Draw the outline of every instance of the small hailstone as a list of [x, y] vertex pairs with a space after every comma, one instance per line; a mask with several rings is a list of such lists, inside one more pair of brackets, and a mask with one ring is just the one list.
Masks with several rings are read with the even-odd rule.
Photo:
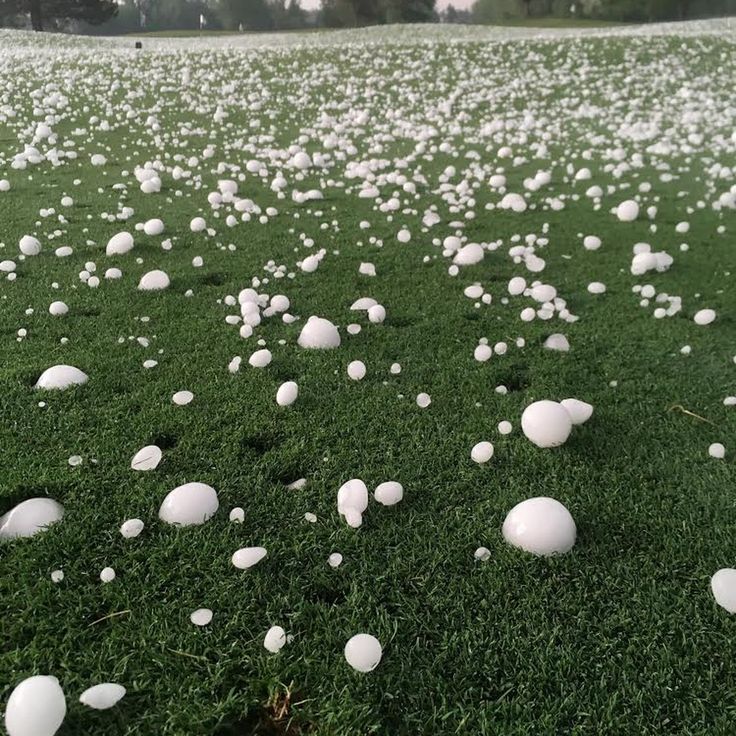
[[233, 554], [231, 560], [233, 565], [239, 569], [247, 569], [255, 565], [267, 556], [267, 552], [265, 548], [261, 547], [246, 547], [238, 550]]
[[526, 437], [539, 447], [544, 448], [556, 447], [565, 443], [569, 436], [573, 425], [570, 414], [560, 403], [547, 400], [541, 400], [533, 403], [526, 407], [522, 415], [521, 421], [522, 429]]
[[637, 202], [633, 200], [626, 200], [618, 205], [616, 212], [618, 219], [623, 222], [631, 222], [637, 219], [639, 212], [639, 206]]
[[202, 257], [200, 256], [195, 256], [192, 261], [192, 266], [195, 268], [200, 268], [204, 265], [204, 261]]
[[361, 325], [356, 323], [352, 323], [347, 325], [347, 332], [352, 336], [359, 335], [362, 330]]
[[140, 449], [133, 457], [131, 461], [131, 469], [138, 471], [149, 471], [155, 469], [159, 464], [162, 458], [162, 451], [157, 445], [149, 445]]
[[339, 553], [331, 553], [328, 558], [328, 564], [333, 568], [337, 568], [343, 561], [343, 555]]
[[695, 314], [693, 319], [695, 323], [702, 326], [711, 324], [716, 318], [716, 312], [711, 309], [701, 309]]
[[725, 455], [725, 448], [723, 444], [719, 443], [713, 443], [708, 447], [708, 452], [709, 456], [718, 459], [724, 459]]
[[272, 353], [267, 349], [261, 349], [256, 351], [249, 357], [248, 362], [252, 367], [259, 368], [263, 368], [269, 365], [272, 360]]
[[579, 425], [584, 423], [592, 416], [593, 410], [593, 406], [592, 405], [574, 398], [562, 400], [560, 403], [570, 415], [573, 425]]
[[378, 324], [383, 323], [386, 317], [386, 311], [384, 307], [380, 304], [376, 304], [368, 309], [367, 313], [369, 321], [372, 323]]
[[493, 353], [492, 349], [489, 345], [485, 344], [477, 345], [474, 351], [474, 359], [479, 362], [486, 362], [491, 358]]
[[595, 295], [599, 295], [606, 292], [606, 286], [601, 282], [591, 282], [587, 288], [588, 292]]
[[111, 708], [119, 702], [126, 694], [126, 688], [116, 683], [102, 683], [91, 687], [84, 691], [79, 698], [80, 703], [96, 710], [105, 710]]
[[543, 345], [544, 348], [551, 350], [563, 352], [568, 352], [570, 349], [570, 345], [566, 336], [560, 333], [556, 333], [548, 336]]
[[362, 361], [356, 360], [349, 363], [347, 369], [347, 373], [350, 378], [355, 381], [360, 381], [365, 377], [366, 373], [366, 366]]
[[398, 363], [393, 363], [390, 368], [390, 373], [393, 375], [397, 375], [401, 373], [402, 368], [400, 364]]
[[730, 613], [736, 613], [736, 569], [728, 568], [724, 568], [717, 571], [712, 577], [710, 582], [713, 595], [718, 605]]
[[121, 526], [119, 531], [124, 538], [135, 538], [139, 536], [143, 530], [145, 525], [141, 519], [135, 518], [126, 520]]
[[193, 399], [195, 395], [191, 392], [186, 390], [182, 390], [175, 393], [172, 397], [172, 402], [177, 405], [181, 406], [189, 404]]
[[64, 578], [64, 574], [62, 570], [58, 569], [51, 572], [51, 578], [52, 582], [56, 583], [60, 583]]
[[245, 517], [245, 513], [243, 508], [239, 507], [235, 507], [230, 511], [229, 516], [229, 520], [234, 523], [243, 523]]
[[288, 406], [294, 403], [298, 397], [298, 386], [296, 382], [292, 381], [289, 381], [282, 384], [279, 388], [276, 395], [276, 401], [279, 406]]
[[382, 653], [382, 648], [379, 641], [373, 635], [362, 633], [355, 635], [349, 639], [344, 648], [344, 656], [349, 665], [354, 669], [360, 672], [369, 672], [376, 668], [381, 661]]
[[492, 457], [494, 453], [494, 448], [491, 442], [483, 441], [475, 444], [471, 451], [471, 459], [478, 464], [483, 464], [489, 461]]
[[100, 574], [100, 580], [104, 583], [109, 583], [113, 581], [116, 577], [115, 570], [111, 567], [105, 567]]
[[497, 428], [501, 435], [507, 435], [511, 433], [513, 428], [511, 422], [505, 420], [498, 423]]
[[144, 274], [141, 278], [138, 285], [138, 289], [142, 291], [157, 291], [167, 289], [171, 283], [169, 277], [163, 270], [153, 270]]
[[387, 481], [378, 485], [374, 491], [374, 499], [385, 506], [391, 506], [400, 502], [403, 498], [403, 486], [399, 483], [395, 481]]
[[592, 251], [596, 250], [601, 247], [601, 240], [598, 236], [589, 235], [584, 238], [583, 244], [585, 249]]
[[503, 524], [502, 533], [507, 543], [537, 555], [549, 555], [568, 552], [574, 545], [576, 537], [576, 525], [570, 513], [565, 506], [555, 499], [544, 497], [536, 497], [524, 501], [516, 505], [508, 514]]
[[271, 653], [278, 653], [286, 643], [286, 632], [281, 626], [274, 626], [269, 629], [264, 638], [263, 646]]
[[491, 556], [491, 553], [489, 549], [485, 547], [480, 547], [475, 550], [474, 554], [474, 558], [478, 561], [485, 562], [489, 560]]
[[190, 620], [195, 626], [205, 626], [209, 624], [213, 617], [213, 610], [205, 608], [200, 608], [191, 613]]
[[48, 312], [53, 316], [63, 316], [67, 314], [69, 310], [68, 306], [62, 301], [55, 301], [50, 304]]
[[83, 460], [81, 456], [77, 455], [73, 455], [68, 458], [68, 464], [72, 467], [76, 467], [82, 464]]
[[421, 408], [427, 408], [431, 403], [431, 397], [426, 393], [419, 393], [416, 398], [416, 404]]

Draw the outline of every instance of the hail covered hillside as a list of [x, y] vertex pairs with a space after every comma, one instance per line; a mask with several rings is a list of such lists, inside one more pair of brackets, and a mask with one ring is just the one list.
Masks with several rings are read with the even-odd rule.
[[174, 40], [89, 39], [0, 32], [0, 335], [1, 339], [0, 608], [4, 645], [0, 658], [0, 700], [10, 736], [141, 734], [730, 734], [736, 705], [736, 562], [733, 452], [736, 448], [736, 123], [736, 28], [728, 21], [580, 33], [419, 28]]

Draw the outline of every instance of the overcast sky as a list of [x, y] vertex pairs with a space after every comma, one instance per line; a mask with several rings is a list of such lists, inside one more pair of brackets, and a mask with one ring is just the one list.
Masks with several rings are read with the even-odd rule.
[[[472, 4], [474, 0], [437, 0], [436, 5], [437, 9], [440, 10], [444, 9], [450, 3], [454, 5], [458, 8], [469, 8]], [[313, 9], [319, 7], [320, 3], [320, 0], [300, 0], [303, 7], [307, 9]]]

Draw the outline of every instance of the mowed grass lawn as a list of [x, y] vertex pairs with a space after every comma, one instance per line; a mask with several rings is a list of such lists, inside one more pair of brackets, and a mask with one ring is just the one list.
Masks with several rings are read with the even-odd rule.
[[[0, 259], [15, 259], [17, 279], [0, 281], [0, 514], [24, 499], [48, 495], [65, 505], [65, 518], [42, 534], [0, 546], [0, 703], [25, 676], [53, 674], [67, 693], [68, 714], [59, 734], [505, 734], [731, 734], [736, 704], [735, 619], [713, 601], [708, 579], [736, 561], [733, 452], [736, 410], [722, 402], [735, 391], [734, 210], [711, 206], [734, 182], [711, 167], [736, 167], [732, 134], [734, 40], [730, 36], [581, 39], [550, 41], [392, 43], [391, 34], [380, 44], [349, 43], [264, 50], [197, 45], [136, 52], [99, 42], [28, 47], [21, 38], [0, 51], [0, 176], [12, 184], [0, 197]], [[577, 544], [565, 555], [537, 558], [504, 543], [500, 525], [515, 503], [543, 494], [566, 504], [578, 526]], [[520, 432], [520, 414], [533, 400], [568, 397], [593, 403], [595, 413], [560, 449], [538, 449]], [[218, 491], [220, 510], [203, 526], [178, 529], [158, 521], [157, 510], [168, 491], [191, 480], [209, 483]], [[402, 483], [405, 499], [390, 509], [371, 500], [360, 529], [350, 529], [336, 511], [336, 490], [349, 478]], [[288, 295], [295, 324], [270, 316], [244, 341], [224, 317], [240, 311], [222, 300], [253, 284], [260, 293]], [[553, 284], [579, 322], [518, 318], [533, 299], [507, 296], [507, 282], [517, 275]], [[359, 631], [374, 634], [383, 645], [383, 660], [371, 674], [355, 673], [342, 657], [345, 642]], [[309, 351], [296, 347], [298, 332], [312, 313], [339, 324], [343, 344], [337, 350]], [[455, 233], [488, 246], [483, 261], [450, 277], [441, 241]], [[89, 383], [60, 393], [32, 389], [40, 372], [59, 362], [88, 373]], [[129, 692], [113, 710], [96, 713], [76, 701], [86, 687], [105, 680], [122, 683]], [[675, 257], [669, 272], [631, 275], [632, 247], [642, 241]], [[259, 205], [247, 223], [228, 202], [213, 211], [206, 196], [243, 172], [237, 195]], [[632, 289], [637, 283], [683, 299], [681, 313], [657, 320]], [[503, 167], [509, 192], [528, 193], [525, 213], [485, 206], [503, 198], [487, 181]], [[26, 145], [77, 152], [78, 158], [10, 166]], [[533, 234], [546, 268], [531, 274], [507, 252]], [[131, 471], [130, 458], [147, 443], [160, 446], [164, 459], [154, 472]], [[245, 546], [264, 546], [269, 556], [248, 572], [232, 567], [230, 555]], [[133, 169], [160, 160], [161, 192], [142, 194]], [[136, 290], [141, 275], [151, 269], [165, 269], [172, 286], [157, 294]], [[360, 296], [372, 296], [388, 310], [383, 325], [349, 309]], [[291, 145], [332, 156], [302, 173], [290, 164]], [[133, 233], [136, 247], [126, 256], [106, 257], [106, 241], [121, 229]], [[391, 214], [357, 192], [371, 173], [385, 201], [401, 201]], [[636, 222], [621, 223], [609, 209], [637, 195], [643, 208]], [[261, 642], [273, 624], [294, 636], [275, 656]], [[299, 399], [288, 409], [275, 404], [276, 389], [288, 379], [299, 383]], [[510, 348], [483, 364], [472, 358], [482, 337]], [[484, 466], [471, 462], [470, 449], [482, 439], [495, 443], [494, 458]], [[42, 254], [19, 261], [18, 240], [27, 233], [39, 237]], [[263, 371], [247, 365], [261, 339], [274, 359]], [[133, 516], [146, 522], [141, 537], [124, 540], [118, 527]], [[295, 264], [320, 249], [326, 250], [317, 272], [304, 274]], [[553, 175], [549, 186], [526, 191], [524, 181], [542, 168]], [[568, 354], [541, 348], [547, 335], [567, 334]], [[161, 217], [165, 234], [147, 237], [134, 224]], [[493, 297], [490, 306], [462, 295], [476, 281]], [[415, 194], [379, 177], [397, 171], [416, 183]], [[715, 323], [699, 328], [691, 318], [703, 306], [717, 310]], [[208, 627], [195, 627], [188, 616], [202, 606], [215, 612]], [[358, 383], [345, 374], [350, 360], [365, 361], [368, 375]], [[175, 407], [170, 396], [183, 388], [195, 393], [191, 405]], [[78, 276], [92, 262], [101, 284], [91, 289]], [[322, 190], [323, 200], [294, 202], [292, 191]], [[288, 182], [281, 200], [269, 185], [280, 170]], [[195, 216], [203, 216], [215, 234], [190, 232]], [[472, 183], [471, 196], [444, 193], [464, 179]], [[725, 462], [707, 456], [712, 442], [726, 444]], [[69, 304], [65, 318], [47, 313], [55, 299]], [[422, 215], [434, 204], [441, 221], [426, 228]], [[601, 250], [585, 250], [582, 235], [600, 236]], [[599, 209], [585, 191], [595, 183], [603, 188]], [[366, 164], [359, 177], [345, 175], [349, 161]], [[57, 138], [33, 139], [44, 120]], [[244, 524], [227, 520], [236, 505], [245, 508]], [[377, 277], [359, 275], [361, 262], [375, 263]], [[112, 584], [98, 579], [106, 565], [117, 570]], [[592, 280], [607, 284], [603, 296], [586, 291]], [[135, 210], [128, 220], [107, 221], [125, 207]], [[487, 563], [473, 559], [480, 545], [492, 552]], [[252, 160], [262, 161], [267, 175], [246, 171]], [[114, 265], [124, 273], [116, 282], [102, 277]], [[236, 354], [244, 357], [238, 374], [226, 368]], [[269, 261], [295, 276], [275, 279]], [[333, 551], [345, 558], [336, 570], [326, 563]], [[499, 435], [499, 421], [512, 421], [512, 435]], [[407, 244], [395, 238], [403, 225], [413, 233]], [[424, 410], [414, 400], [421, 391], [433, 400]], [[591, 168], [592, 180], [573, 180], [582, 167]], [[71, 257], [53, 255], [62, 244], [74, 248]], [[285, 486], [306, 477], [301, 491]]]

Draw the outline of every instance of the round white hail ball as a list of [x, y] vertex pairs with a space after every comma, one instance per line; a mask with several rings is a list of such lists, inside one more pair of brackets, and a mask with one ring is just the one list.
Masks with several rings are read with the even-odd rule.
[[106, 256], [127, 254], [134, 246], [133, 236], [127, 232], [120, 232], [112, 237], [108, 242], [106, 249]]
[[91, 687], [86, 690], [80, 695], [79, 702], [91, 708], [98, 710], [105, 710], [110, 708], [117, 704], [126, 694], [126, 688], [116, 683], [102, 683]]
[[153, 270], [144, 274], [141, 278], [138, 285], [138, 289], [144, 291], [155, 291], [167, 289], [171, 283], [169, 277], [163, 270]]
[[507, 543], [537, 555], [545, 556], [567, 552], [574, 546], [576, 538], [576, 525], [567, 508], [557, 500], [547, 497], [535, 497], [517, 504], [508, 514], [503, 524], [502, 533]]
[[55, 301], [50, 304], [48, 312], [53, 316], [63, 316], [67, 314], [69, 310], [68, 306], [62, 301]]
[[346, 660], [351, 667], [357, 671], [366, 673], [371, 671], [377, 667], [381, 660], [382, 654], [382, 650], [380, 642], [373, 635], [362, 633], [355, 635], [349, 639], [344, 648], [344, 655]]
[[206, 608], [200, 608], [191, 613], [190, 620], [195, 626], [206, 626], [212, 621], [213, 615], [213, 610]]
[[66, 714], [66, 703], [64, 694], [56, 677], [39, 675], [25, 679], [16, 686], [9, 697], [5, 710], [5, 727], [9, 736], [53, 736], [62, 724]]
[[736, 569], [728, 568], [724, 568], [717, 571], [712, 577], [710, 582], [713, 595], [718, 605], [725, 609], [730, 613], [736, 613]]
[[593, 406], [592, 405], [574, 398], [562, 400], [560, 403], [570, 415], [573, 425], [579, 425], [584, 423], [592, 416], [593, 410]]
[[492, 457], [494, 453], [494, 447], [492, 443], [487, 441], [483, 441], [475, 444], [471, 451], [471, 459], [478, 464], [483, 464], [489, 461]]
[[39, 254], [41, 250], [41, 245], [38, 239], [28, 235], [24, 235], [19, 242], [19, 249], [22, 254], [26, 256], [35, 256]]
[[633, 200], [626, 200], [618, 205], [616, 212], [618, 219], [623, 222], [631, 222], [637, 219], [639, 212], [639, 206], [637, 202]]
[[366, 366], [362, 361], [356, 360], [349, 363], [347, 369], [347, 373], [350, 378], [355, 381], [360, 381], [365, 377], [366, 373]]
[[725, 446], [721, 443], [712, 443], [708, 449], [708, 453], [710, 457], [717, 459], [725, 459]]
[[267, 556], [267, 550], [262, 547], [248, 547], [237, 550], [232, 556], [231, 560], [233, 565], [239, 569], [247, 569], [255, 565]]
[[286, 632], [281, 626], [273, 626], [266, 633], [263, 644], [268, 651], [272, 653], [277, 653], [286, 644]]
[[139, 536], [143, 530], [145, 525], [141, 519], [134, 518], [126, 520], [121, 526], [119, 531], [124, 538], [135, 538]]
[[73, 366], [60, 364], [47, 369], [41, 374], [33, 388], [48, 390], [64, 390], [72, 386], [85, 384], [88, 380], [88, 376], [84, 372]]
[[702, 309], [695, 313], [693, 320], [697, 324], [703, 326], [711, 324], [716, 318], [716, 312], [711, 309]]
[[330, 349], [339, 347], [341, 340], [337, 328], [333, 323], [326, 319], [315, 316], [311, 316], [303, 327], [298, 338], [298, 345], [303, 348], [308, 349]]
[[159, 518], [164, 522], [181, 526], [200, 525], [207, 521], [215, 514], [219, 507], [217, 494], [214, 488], [206, 484], [198, 482], [190, 482], [179, 486], [168, 493], [161, 505], [159, 512]]
[[374, 499], [385, 506], [391, 506], [400, 502], [403, 497], [403, 487], [400, 483], [393, 481], [387, 481], [378, 485], [374, 491]]
[[571, 432], [573, 423], [569, 412], [558, 402], [547, 400], [543, 400], [532, 403], [524, 410], [521, 420], [522, 431], [529, 440], [539, 447], [544, 448], [556, 447], [565, 443]]
[[40, 497], [28, 499], [18, 504], [0, 517], [0, 540], [31, 537], [40, 532], [44, 531], [51, 525], [63, 518], [64, 510], [63, 506], [51, 498]]
[[276, 401], [279, 406], [288, 406], [294, 403], [298, 397], [298, 384], [293, 381], [289, 381], [282, 384], [277, 391], [276, 397]]

